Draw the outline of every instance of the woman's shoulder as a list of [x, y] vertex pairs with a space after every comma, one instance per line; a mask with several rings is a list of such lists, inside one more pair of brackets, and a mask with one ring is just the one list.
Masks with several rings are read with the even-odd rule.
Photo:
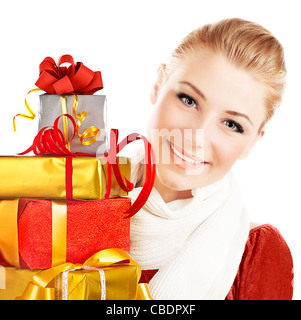
[[239, 269], [235, 281], [227, 298], [244, 299], [258, 300], [271, 299], [281, 300], [292, 298], [293, 290], [293, 262], [290, 250], [285, 240], [277, 228], [269, 224], [257, 225], [252, 224]]
[[[270, 224], [264, 224], [260, 225], [252, 222], [250, 226], [250, 230], [248, 240], [246, 245], [246, 249], [256, 250], [257, 251], [261, 249], [264, 250], [271, 249], [273, 248], [281, 251], [289, 252], [289, 248], [285, 240], [277, 228]], [[260, 246], [258, 249], [258, 244]]]

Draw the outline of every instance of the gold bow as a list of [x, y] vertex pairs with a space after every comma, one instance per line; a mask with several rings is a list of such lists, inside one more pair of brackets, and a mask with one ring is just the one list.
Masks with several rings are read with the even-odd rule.
[[[137, 278], [139, 282], [141, 274], [141, 269], [138, 263], [124, 250], [114, 248], [112, 249], [106, 249], [98, 252], [93, 255], [82, 264], [65, 263], [46, 270], [39, 271], [28, 284], [21, 297], [17, 297], [18, 300], [55, 300], [55, 280], [58, 275], [65, 271], [73, 269], [79, 270], [86, 266], [97, 268], [113, 267], [117, 268], [121, 266], [137, 266], [138, 277]], [[151, 296], [146, 283], [138, 284], [137, 282], [137, 293], [136, 300], [152, 300]], [[122, 270], [120, 270], [121, 274]]]

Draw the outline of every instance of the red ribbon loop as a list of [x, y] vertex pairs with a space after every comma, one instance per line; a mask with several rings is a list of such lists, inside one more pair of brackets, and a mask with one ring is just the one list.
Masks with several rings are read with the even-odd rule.
[[[148, 199], [154, 184], [156, 174], [155, 155], [150, 143], [145, 136], [136, 133], [130, 134], [119, 143], [118, 142], [118, 136], [119, 134], [117, 129], [111, 129], [110, 136], [110, 151], [104, 155], [106, 157], [108, 166], [108, 172], [107, 191], [105, 196], [106, 200], [110, 195], [112, 183], [112, 168], [116, 179], [120, 186], [124, 191], [129, 192], [133, 190], [134, 184], [132, 183], [124, 177], [124, 181], [121, 175], [119, 165], [118, 167], [117, 155], [124, 147], [134, 141], [141, 140], [144, 142], [146, 164], [146, 172], [145, 181], [141, 191], [137, 198], [130, 208], [124, 213], [128, 215], [124, 218], [130, 218], [140, 210]], [[66, 142], [63, 133], [58, 128], [58, 123], [61, 117], [65, 116], [70, 119], [73, 127], [73, 135], [70, 140], [70, 143], [75, 134], [75, 129], [76, 125], [74, 119], [69, 114], [63, 114], [56, 119], [53, 126], [45, 127], [40, 130], [35, 138], [31, 147], [18, 155], [24, 155], [32, 151], [37, 155], [53, 154], [63, 156], [95, 156], [95, 154], [85, 153], [73, 153], [66, 148], [65, 144]], [[72, 194], [72, 184], [68, 189], [70, 194]], [[69, 174], [70, 179], [66, 179], [67, 183], [73, 176]]]
[[[51, 154], [65, 156], [70, 156], [68, 155], [74, 156], [75, 154], [71, 152], [66, 148], [64, 135], [60, 129], [58, 129], [58, 123], [60, 118], [64, 116], [71, 120], [74, 129], [76, 125], [74, 120], [71, 116], [67, 114], [63, 114], [56, 119], [53, 126], [54, 127], [50, 126], [42, 128], [34, 139], [33, 144], [28, 149], [18, 155], [24, 155], [32, 151], [33, 151], [35, 155], [40, 155]], [[71, 142], [75, 134], [75, 129], [73, 135], [70, 140]]]
[[[135, 133], [129, 135], [125, 138], [118, 144], [118, 129], [112, 129], [110, 136], [110, 148], [109, 152], [105, 155], [107, 159], [108, 163], [108, 176], [110, 176], [109, 182], [111, 179], [111, 167], [112, 167], [116, 178], [121, 188], [127, 192], [129, 192], [134, 189], [134, 185], [125, 178], [127, 186], [124, 184], [121, 176], [117, 161], [117, 155], [125, 146], [134, 141], [142, 139], [144, 143], [146, 164], [146, 172], [145, 181], [141, 191], [139, 195], [135, 201], [132, 205], [126, 212], [127, 215], [126, 218], [130, 218], [140, 210], [143, 206], [147, 200], [150, 194], [153, 187], [156, 175], [155, 155], [151, 145], [147, 139], [147, 138], [142, 135]], [[106, 194], [106, 198], [108, 198], [110, 193], [110, 187], [109, 187]]]
[[[51, 57], [46, 57], [41, 63], [39, 68], [40, 74], [38, 79], [35, 84], [35, 85], [49, 94], [93, 94], [97, 91], [103, 89], [103, 84], [100, 70], [95, 72], [86, 67], [83, 63], [79, 62], [75, 63], [73, 57], [70, 55], [63, 55], [58, 60], [57, 66], [55, 62]], [[69, 67], [60, 66], [64, 63], [70, 63]]]

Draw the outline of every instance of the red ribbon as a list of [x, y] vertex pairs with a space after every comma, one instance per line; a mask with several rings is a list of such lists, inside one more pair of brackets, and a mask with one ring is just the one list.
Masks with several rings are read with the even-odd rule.
[[[125, 184], [121, 175], [117, 160], [117, 155], [125, 146], [134, 141], [143, 140], [144, 144], [146, 158], [146, 175], [144, 184], [141, 191], [133, 204], [125, 213], [127, 214], [126, 218], [130, 218], [140, 210], [148, 199], [154, 184], [156, 174], [155, 157], [152, 147], [147, 138], [142, 135], [135, 133], [129, 135], [118, 144], [118, 136], [119, 134], [117, 129], [112, 129], [110, 135], [110, 151], [104, 155], [106, 158], [108, 166], [108, 174], [107, 191], [105, 196], [106, 200], [110, 195], [112, 183], [112, 168], [117, 181], [122, 189], [127, 192], [133, 191], [134, 185], [124, 177], [126, 182]], [[95, 156], [95, 154], [85, 153], [73, 153], [66, 148], [65, 143], [64, 135], [58, 127], [58, 123], [61, 117], [64, 116], [68, 117], [72, 123], [74, 131], [70, 141], [70, 143], [75, 134], [75, 122], [71, 115], [65, 114], [58, 117], [55, 121], [53, 126], [45, 127], [40, 130], [35, 138], [31, 147], [18, 155], [24, 155], [32, 151], [37, 155], [53, 154], [62, 156], [66, 156], [66, 199], [73, 199], [72, 190], [72, 158], [75, 156]]]
[[[105, 155], [107, 159], [108, 163], [108, 175], [110, 175], [109, 180], [111, 184], [111, 167], [112, 167], [116, 178], [121, 188], [127, 192], [129, 192], [134, 189], [134, 185], [125, 178], [127, 187], [123, 182], [118, 165], [117, 160], [117, 155], [125, 146], [134, 141], [142, 139], [144, 143], [146, 164], [146, 174], [145, 181], [143, 185], [142, 189], [137, 198], [131, 207], [127, 210], [128, 218], [131, 217], [141, 209], [147, 200], [150, 194], [153, 187], [156, 175], [155, 156], [152, 147], [147, 138], [142, 135], [135, 133], [129, 135], [125, 138], [118, 144], [118, 129], [112, 129], [110, 136], [110, 151]], [[111, 186], [107, 189], [106, 198], [108, 198]]]
[[[28, 149], [18, 155], [24, 155], [32, 151], [33, 151], [35, 155], [39, 155], [41, 156], [47, 154], [52, 154], [64, 156], [73, 156], [78, 154], [73, 153], [66, 148], [65, 143], [66, 143], [62, 131], [58, 128], [58, 124], [59, 120], [62, 116], [65, 116], [72, 121], [73, 128], [75, 128], [76, 124], [74, 119], [68, 114], [63, 114], [58, 117], [55, 121], [53, 126], [48, 126], [41, 129], [40, 130], [37, 135], [34, 139], [33, 143]], [[70, 140], [71, 142], [75, 135], [75, 129]], [[91, 154], [83, 154], [86, 155], [93, 155]]]
[[[103, 88], [102, 76], [100, 71], [95, 72], [86, 67], [82, 62], [75, 63], [73, 57], [70, 55], [64, 55], [59, 58], [57, 66], [52, 57], [46, 57], [41, 63], [39, 68], [40, 70], [40, 74], [38, 79], [35, 84], [36, 86], [50, 94], [93, 94], [97, 91]], [[64, 63], [70, 63], [69, 68], [60, 66]]]
[[[32, 146], [23, 152], [18, 155], [24, 155], [32, 151], [37, 155], [41, 156], [47, 154], [52, 154], [62, 156], [66, 156], [65, 169], [65, 177], [66, 195], [66, 199], [73, 199], [73, 192], [72, 181], [73, 169], [72, 162], [73, 156], [77, 155], [88, 156], [95, 156], [94, 154], [82, 153], [73, 153], [66, 148], [65, 143], [65, 139], [62, 131], [58, 128], [58, 124], [60, 117], [65, 116], [70, 119], [74, 129], [76, 124], [73, 118], [69, 114], [65, 114], [58, 117], [55, 121], [53, 127], [50, 126], [42, 128], [34, 139]], [[75, 135], [75, 129], [70, 140], [70, 143]]]

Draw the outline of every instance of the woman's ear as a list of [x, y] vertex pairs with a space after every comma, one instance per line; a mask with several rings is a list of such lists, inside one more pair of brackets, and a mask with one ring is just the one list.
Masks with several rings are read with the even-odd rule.
[[150, 100], [152, 104], [155, 104], [157, 100], [159, 92], [163, 82], [165, 71], [166, 65], [161, 63], [157, 71], [157, 78], [155, 83], [152, 89], [150, 97]]
[[264, 136], [265, 132], [265, 127], [262, 127], [259, 132], [254, 139], [247, 147], [240, 156], [239, 159], [242, 160], [246, 158], [250, 153], [253, 148], [258, 141]]

